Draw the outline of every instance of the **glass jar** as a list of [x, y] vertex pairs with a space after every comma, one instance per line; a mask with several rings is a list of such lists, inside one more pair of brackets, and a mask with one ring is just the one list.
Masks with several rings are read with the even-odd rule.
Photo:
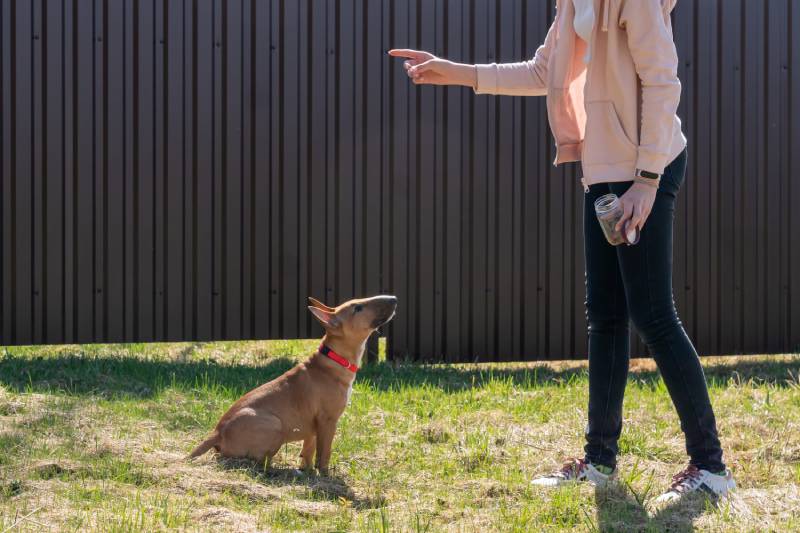
[[639, 232], [638, 228], [634, 228], [629, 232], [617, 231], [616, 226], [623, 214], [623, 209], [619, 198], [614, 194], [607, 194], [597, 199], [594, 204], [595, 209], [599, 223], [607, 240], [611, 245], [616, 246], [623, 244], [633, 245], [637, 243], [639, 239]]

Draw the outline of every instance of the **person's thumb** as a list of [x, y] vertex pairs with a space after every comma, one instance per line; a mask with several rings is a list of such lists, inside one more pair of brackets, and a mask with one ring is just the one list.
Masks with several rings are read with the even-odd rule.
[[412, 67], [409, 70], [409, 74], [413, 77], [417, 77], [424, 73], [435, 69], [437, 63], [437, 59], [431, 59], [420, 64]]

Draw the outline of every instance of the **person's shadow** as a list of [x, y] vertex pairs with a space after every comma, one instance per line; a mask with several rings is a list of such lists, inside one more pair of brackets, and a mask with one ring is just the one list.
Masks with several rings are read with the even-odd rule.
[[695, 531], [694, 520], [716, 503], [703, 495], [692, 496], [659, 508], [650, 514], [646, 506], [646, 500], [649, 494], [639, 494], [635, 492], [622, 481], [616, 481], [603, 488], [596, 488], [595, 493], [597, 512], [597, 529], [601, 532], [661, 532], [666, 531], [680, 533]]

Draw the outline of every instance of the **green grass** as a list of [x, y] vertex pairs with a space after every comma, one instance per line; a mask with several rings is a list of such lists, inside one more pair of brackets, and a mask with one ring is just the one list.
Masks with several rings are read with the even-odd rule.
[[0, 348], [0, 532], [16, 524], [15, 530], [113, 531], [220, 530], [261, 531], [692, 531], [800, 531], [800, 356], [704, 359], [727, 459], [741, 487], [734, 498], [717, 506], [695, 499], [670, 508], [654, 509], [650, 504], [685, 461], [682, 436], [667, 391], [650, 362], [635, 361], [626, 395], [619, 481], [605, 491], [575, 485], [548, 492], [529, 485], [530, 478], [556, 467], [562, 457], [581, 453], [588, 377], [583, 363], [432, 366], [380, 363], [359, 372], [351, 404], [339, 422], [330, 476], [295, 475], [300, 445], [285, 446], [268, 472], [247, 461], [219, 461], [210, 454], [191, 464], [183, 459], [238, 396], [286, 370], [315, 349], [317, 341]]

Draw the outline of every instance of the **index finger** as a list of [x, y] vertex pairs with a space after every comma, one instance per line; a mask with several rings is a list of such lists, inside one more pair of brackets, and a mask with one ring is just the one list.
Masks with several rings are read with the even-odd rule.
[[433, 56], [426, 52], [409, 49], [393, 49], [388, 52], [389, 56], [398, 57], [402, 57], [412, 59], [428, 59]]

